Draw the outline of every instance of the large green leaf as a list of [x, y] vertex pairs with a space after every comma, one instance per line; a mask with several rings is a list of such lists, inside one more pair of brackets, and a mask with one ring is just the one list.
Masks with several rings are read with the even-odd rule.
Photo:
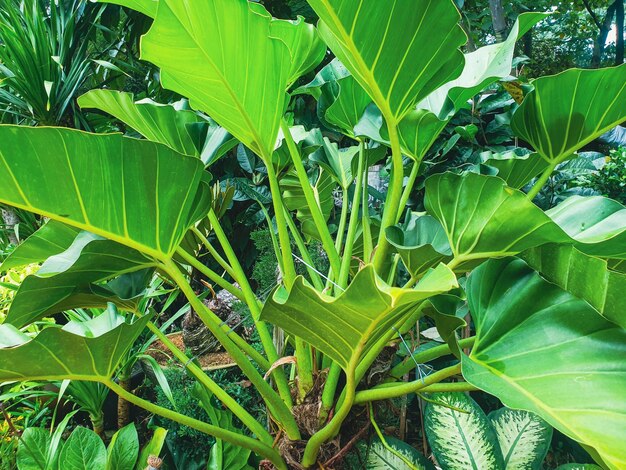
[[84, 427], [76, 427], [63, 446], [59, 456], [59, 460], [63, 468], [69, 470], [83, 470], [93, 468], [105, 469], [106, 465], [107, 455], [105, 446], [101, 438], [93, 431]]
[[119, 135], [98, 135], [60, 128], [27, 128], [15, 126], [0, 126], [0, 202], [34, 212], [116, 241], [160, 259], [171, 256], [191, 224], [207, 213], [210, 206], [210, 187], [206, 183], [208, 175], [198, 159], [181, 155], [160, 144], [123, 137]]
[[545, 280], [519, 259], [489, 260], [470, 274], [466, 289], [471, 313], [476, 329], [476, 341], [470, 356], [463, 358], [463, 374], [467, 381], [499, 398], [510, 408], [533, 411], [553, 426], [577, 441], [593, 447], [611, 468], [620, 469], [626, 467], [626, 402], [623, 398], [626, 385], [626, 330], [604, 319], [589, 304]]
[[424, 414], [424, 425], [429, 444], [438, 463], [443, 470], [471, 469], [476, 470], [488, 469], [493, 470], [504, 470], [504, 461], [496, 434], [484, 412], [473, 399], [462, 393], [436, 393], [430, 395]]
[[281, 289], [277, 290], [267, 301], [261, 313], [261, 318], [282, 328], [287, 332], [302, 338], [331, 358], [345, 369], [356, 366], [359, 359], [381, 336], [388, 333], [393, 326], [397, 327], [413, 313], [424, 299], [449, 290], [457, 286], [456, 276], [442, 264], [424, 276], [415, 289], [404, 289], [387, 286], [376, 274], [372, 265], [367, 265], [356, 276], [348, 288], [336, 298], [317, 292], [312, 286], [306, 284], [302, 277], [298, 277], [289, 293]]
[[[0, 337], [12, 339], [9, 341], [2, 341], [0, 352], [0, 381], [49, 380], [82, 380], [106, 382], [111, 378], [119, 362], [141, 332], [150, 318], [146, 316], [136, 320], [133, 324], [127, 324], [121, 316], [112, 317], [112, 310], [108, 310], [99, 316], [86, 322], [70, 322], [61, 329], [54, 327], [46, 328], [32, 339], [9, 324], [0, 324]], [[106, 330], [112, 324], [113, 328]]]
[[533, 204], [522, 192], [507, 187], [504, 181], [497, 177], [469, 173], [462, 175], [446, 173], [430, 177], [426, 182], [426, 197], [425, 204], [428, 211], [442, 223], [454, 255], [459, 261], [478, 260], [495, 256], [513, 255], [530, 248], [549, 243], [574, 244], [585, 253], [620, 258], [626, 257], [626, 209], [617, 202], [601, 197], [572, 197], [546, 213]]
[[483, 164], [497, 169], [497, 176], [505, 180], [508, 186], [515, 189], [520, 189], [529, 182], [536, 176], [547, 168], [548, 163], [536, 153], [524, 155], [518, 155], [513, 151], [501, 153], [494, 153], [489, 151], [481, 154], [482, 165]]
[[285, 91], [294, 74], [292, 57], [302, 56], [288, 47], [308, 46], [307, 40], [299, 40], [297, 31], [286, 38], [283, 30], [280, 40], [271, 36], [281, 34], [280, 29], [293, 28], [308, 36], [308, 30], [290, 22], [272, 26], [274, 20], [258, 5], [251, 7], [247, 0], [227, 0], [207, 2], [181, 2], [177, 0], [160, 0], [154, 24], [142, 40], [142, 58], [160, 67], [163, 86], [188, 97], [193, 107], [207, 113], [249, 148], [268, 162], [274, 149], [285, 104]]
[[386, 447], [378, 437], [370, 442], [367, 452], [367, 459], [365, 463], [365, 470], [387, 470], [391, 469], [398, 470], [434, 470], [434, 466], [425, 456], [421, 454], [412, 446], [396, 438], [388, 436], [384, 436]]
[[552, 162], [563, 161], [585, 145], [626, 119], [626, 64], [618, 67], [593, 70], [571, 69], [554, 76], [539, 78], [533, 82], [534, 88], [514, 114], [511, 124], [513, 131], [520, 137], [528, 142], [545, 159]]
[[458, 48], [466, 42], [466, 37], [459, 25], [459, 13], [451, 0], [426, 0], [418, 2], [407, 0], [380, 1], [376, 0], [347, 1], [341, 0], [308, 0], [311, 6], [320, 17], [319, 32], [330, 48], [367, 92], [386, 117], [398, 121], [418, 102], [445, 83], [459, 76], [463, 67], [463, 55]]
[[56, 221], [50, 220], [24, 241], [13, 250], [0, 266], [0, 272], [34, 263], [41, 263], [49, 257], [60, 253], [66, 250], [73, 242], [80, 231], [81, 230]]
[[490, 413], [488, 417], [495, 431], [504, 459], [504, 470], [541, 470], [543, 461], [550, 447], [553, 430], [546, 422], [536, 415], [526, 411], [514, 410], [504, 407]]
[[47, 461], [47, 454], [50, 447], [52, 438], [49, 431], [43, 428], [31, 427], [27, 427], [20, 437], [20, 444], [17, 451], [16, 460], [18, 470], [48, 470]]
[[404, 223], [398, 226], [389, 227], [386, 231], [386, 236], [390, 243], [400, 255], [405, 266], [412, 276], [417, 276], [440, 262], [450, 259], [452, 254], [445, 232], [441, 224], [433, 217], [410, 212]]
[[111, 90], [100, 89], [90, 91], [78, 98], [78, 104], [83, 108], [95, 108], [110, 114], [126, 124], [149, 140], [164, 144], [182, 154], [198, 156], [199, 153], [189, 132], [188, 125], [202, 122], [201, 118], [193, 111], [178, 109], [171, 105], [163, 105], [150, 100], [135, 101], [132, 93], [128, 93]]
[[135, 309], [137, 304], [136, 293], [129, 298], [123, 298], [120, 292], [116, 292], [115, 285], [104, 286], [95, 284], [124, 274], [156, 266], [154, 261], [135, 250], [87, 232], [81, 232], [67, 250], [46, 260], [37, 273], [26, 278], [16, 293], [5, 321], [19, 328], [43, 317], [61, 311], [79, 307], [104, 307], [111, 301], [121, 308], [129, 310]]
[[609, 270], [605, 260], [586, 255], [571, 246], [546, 245], [523, 253], [522, 257], [532, 268], [541, 273], [543, 277], [579, 298], [585, 300], [606, 318], [626, 329], [626, 275]]
[[448, 82], [428, 96], [426, 100], [418, 104], [418, 108], [422, 108], [430, 111], [443, 120], [466, 105], [467, 101], [490, 84], [510, 75], [515, 52], [516, 41], [529, 31], [534, 25], [549, 15], [545, 13], [530, 12], [519, 15], [513, 26], [506, 40], [502, 42], [482, 47], [465, 55], [465, 65], [463, 71], [459, 77]]
[[351, 75], [337, 81], [338, 94], [335, 99], [327, 108], [324, 115], [326, 121], [346, 135], [352, 138], [355, 138], [354, 128], [359, 122], [367, 107], [371, 102], [371, 98]]
[[155, 17], [157, 12], [158, 0], [98, 0], [102, 2], [115, 4], [127, 7], [140, 12], [151, 18]]
[[[487, 86], [498, 80], [510, 75], [514, 56], [515, 44], [517, 40], [546, 15], [539, 13], [523, 13], [515, 22], [507, 39], [503, 42], [483, 47], [473, 52], [465, 54], [465, 64], [461, 75], [454, 80], [449, 81], [431, 93], [416, 105], [404, 118], [398, 126], [403, 152], [418, 161], [421, 160], [443, 130], [454, 113], [467, 105], [468, 100]], [[387, 137], [385, 128], [382, 132], [383, 137]]]

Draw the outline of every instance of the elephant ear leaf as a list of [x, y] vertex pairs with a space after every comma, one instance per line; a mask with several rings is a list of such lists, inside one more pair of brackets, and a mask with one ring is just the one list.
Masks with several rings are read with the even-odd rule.
[[[32, 339], [9, 324], [0, 324], [0, 363], [4, 365], [0, 372], [0, 381], [31, 380], [82, 380], [107, 382], [115, 371], [120, 360], [142, 331], [150, 318], [145, 316], [128, 325], [114, 309], [109, 309], [94, 319], [86, 322], [70, 322], [61, 329], [54, 327], [47, 327]], [[86, 357], [94, 360], [85, 361]]]
[[504, 470], [504, 461], [496, 434], [485, 414], [475, 401], [467, 395], [460, 393], [435, 393], [429, 395], [429, 401], [426, 406], [424, 417], [424, 424], [429, 444], [438, 463], [443, 470], [466, 469], [479, 469]]
[[455, 275], [444, 265], [440, 265], [426, 274], [414, 289], [393, 288], [384, 283], [376, 274], [372, 265], [368, 265], [357, 274], [348, 288], [336, 299], [319, 293], [312, 287], [306, 284], [303, 278], [299, 276], [288, 294], [282, 290], [277, 290], [267, 301], [261, 313], [261, 319], [266, 320], [282, 328], [290, 334], [298, 335], [334, 360], [345, 370], [355, 367], [362, 355], [366, 353], [381, 336], [387, 334], [392, 327], [401, 325], [414, 313], [423, 300], [458, 286]]
[[60, 253], [66, 250], [74, 241], [76, 237], [80, 232], [80, 229], [52, 220], [50, 220], [41, 227], [23, 242], [16, 247], [3, 262], [0, 266], [0, 272], [1, 272], [35, 263], [40, 263], [52, 256]]
[[198, 156], [199, 153], [187, 126], [203, 122], [203, 119], [194, 112], [189, 110], [176, 109], [173, 105], [163, 105], [149, 100], [135, 101], [132, 93], [128, 93], [111, 90], [101, 89], [90, 91], [78, 98], [78, 103], [81, 108], [94, 108], [105, 112], [115, 117], [151, 141], [164, 144], [181, 154]]
[[546, 160], [553, 165], [563, 161], [585, 145], [620, 123], [626, 119], [626, 64], [618, 67], [593, 70], [571, 69], [556, 75], [537, 79], [533, 82], [534, 90], [528, 94], [514, 115], [511, 124], [514, 133], [531, 144], [536, 151]]
[[[239, 140], [269, 163], [274, 149], [285, 104], [286, 89], [294, 77], [293, 62], [309, 55], [300, 53], [299, 46], [310, 51], [309, 28], [290, 22], [284, 22], [280, 25], [272, 25], [275, 21], [262, 6], [243, 0], [212, 2], [182, 2], [175, 0], [161, 0], [152, 27], [142, 39], [141, 57], [160, 67], [163, 86], [188, 97], [193, 107], [207, 113]], [[310, 67], [312, 61], [299, 62], [298, 70]], [[227, 24], [238, 24], [244, 29], [245, 35], [237, 28], [226, 27]]]
[[[626, 403], [623, 399], [623, 392], [626, 388], [626, 365], [622, 358], [626, 356], [626, 330], [600, 316], [592, 306], [544, 279], [522, 260], [510, 259], [490, 260], [474, 270], [469, 276], [466, 289], [471, 315], [476, 328], [476, 340], [470, 356], [463, 356], [462, 373], [468, 382], [496, 396], [508, 407], [532, 411], [556, 428], [573, 439], [592, 448], [612, 470], [626, 467], [626, 449], [623, 445], [626, 435]], [[512, 355], [511, 347], [519, 343], [524, 347]]]
[[[397, 122], [418, 102], [445, 83], [459, 76], [463, 68], [464, 56], [458, 48], [466, 42], [466, 37], [459, 25], [459, 13], [451, 1], [430, 0], [417, 2], [410, 0], [385, 1], [371, 0], [348, 2], [341, 0], [308, 0], [320, 19], [318, 27], [320, 34], [335, 54], [374, 101], [386, 118]], [[437, 17], [437, 22], [428, 20]]]
[[385, 444], [378, 438], [372, 440], [368, 448], [367, 459], [365, 466], [365, 470], [386, 470], [390, 469], [399, 470], [434, 470], [434, 465], [413, 447], [406, 443], [398, 439], [384, 435]]
[[504, 407], [489, 414], [488, 417], [496, 433], [504, 459], [505, 470], [541, 470], [543, 461], [550, 447], [553, 430], [546, 422], [536, 415], [527, 411], [515, 410]]
[[180, 243], [190, 225], [208, 212], [211, 198], [209, 176], [199, 159], [178, 154], [164, 145], [124, 137], [118, 134], [99, 135], [61, 128], [30, 128], [15, 126], [0, 126], [0, 202], [33, 212], [115, 241], [158, 259], [169, 259]]

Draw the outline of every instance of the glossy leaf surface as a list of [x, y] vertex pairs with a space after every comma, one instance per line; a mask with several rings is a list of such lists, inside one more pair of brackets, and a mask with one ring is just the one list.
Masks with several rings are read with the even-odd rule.
[[466, 289], [471, 313], [476, 329], [477, 339], [470, 356], [463, 357], [463, 375], [467, 381], [497, 397], [510, 408], [532, 411], [556, 428], [577, 441], [593, 447], [612, 469], [623, 468], [626, 463], [626, 450], [622, 444], [626, 438], [626, 403], [623, 399], [623, 392], [626, 387], [626, 331], [602, 317], [587, 303], [544, 279], [520, 259], [488, 260], [470, 274]]
[[560, 162], [590, 142], [626, 119], [626, 64], [618, 67], [593, 70], [572, 69], [553, 76], [539, 78], [533, 82], [534, 90], [526, 96], [525, 100], [515, 113], [511, 122], [512, 130], [520, 137], [530, 143], [537, 152], [546, 160]]
[[425, 275], [415, 289], [401, 289], [388, 286], [376, 275], [372, 265], [368, 265], [356, 275], [348, 289], [335, 299], [320, 293], [306, 283], [302, 277], [297, 278], [289, 294], [280, 289], [266, 302], [260, 317], [280, 327], [290, 334], [297, 335], [330, 357], [345, 369], [356, 364], [361, 355], [382, 335], [387, 334], [392, 327], [401, 325], [416, 309], [424, 299], [449, 290], [457, 286], [456, 278], [450, 270], [442, 265]]
[[52, 128], [28, 128], [13, 126], [0, 126], [0, 202], [34, 212], [116, 241], [157, 258], [169, 257], [178, 246], [189, 226], [202, 215], [207, 214], [210, 201], [210, 188], [205, 182], [208, 175], [198, 159], [181, 155], [162, 145], [123, 137], [119, 135], [96, 135], [72, 130]]
[[[460, 15], [451, 1], [428, 0], [417, 2], [410, 0], [397, 0], [382, 2], [375, 0], [365, 0], [350, 2], [339, 0], [308, 0], [321, 20], [318, 26], [321, 35], [328, 45], [386, 116], [399, 120], [412, 106], [443, 84], [459, 76], [463, 66], [463, 56], [458, 48], [465, 43], [466, 37], [458, 23]], [[428, 20], [437, 17], [436, 23]]]

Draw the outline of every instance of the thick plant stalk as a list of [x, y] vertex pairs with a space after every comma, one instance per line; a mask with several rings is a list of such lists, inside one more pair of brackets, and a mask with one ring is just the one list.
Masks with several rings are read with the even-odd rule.
[[[117, 415], [117, 426], [119, 430], [129, 424], [130, 420], [130, 405], [129, 401], [122, 396], [118, 394]], [[119, 383], [119, 387], [130, 394], [131, 386], [131, 380], [130, 376], [123, 374], [125, 375], [120, 376]]]
[[354, 396], [354, 404], [360, 404], [380, 400], [395, 398], [419, 391], [427, 386], [435, 384], [444, 380], [461, 372], [461, 363], [438, 371], [422, 379], [410, 382], [398, 384], [383, 384], [377, 387], [368, 390], [360, 391]]
[[316, 270], [313, 261], [301, 235], [291, 217], [286, 212], [285, 217], [291, 234], [303, 260], [304, 260], [307, 271], [313, 284], [318, 291], [321, 291], [325, 288], [320, 275]]
[[230, 338], [226, 332], [222, 330], [221, 323], [217, 317], [198, 299], [193, 290], [174, 262], [170, 260], [164, 267], [167, 273], [179, 287], [188, 300], [191, 306], [197, 313], [205, 324], [226, 350], [252, 383], [266, 402], [268, 407], [279, 423], [283, 426], [286, 433], [291, 440], [300, 440], [300, 433], [297, 424], [288, 407], [281, 398], [263, 378], [243, 352]]
[[[104, 414], [101, 410], [98, 414], [90, 414], [89, 417], [92, 424], [92, 428], [95, 433], [102, 438], [104, 438]], [[118, 400], [122, 399], [118, 397]]]
[[400, 205], [403, 189], [404, 171], [400, 141], [396, 121], [388, 116], [384, 116], [387, 123], [392, 153], [392, 172], [390, 185], [385, 202], [378, 240], [378, 245], [374, 257], [374, 265], [378, 274], [385, 279], [386, 275], [386, 266], [388, 263], [388, 257], [391, 246], [385, 236], [385, 230], [395, 224], [399, 214], [403, 211]]
[[[419, 173], [419, 168], [421, 164], [421, 160], [415, 162], [412, 168], [406, 185], [403, 191], [400, 201], [399, 207], [401, 208], [405, 207], [407, 203], [416, 180]], [[402, 211], [398, 211], [396, 218], [396, 224], [399, 222], [402, 215]]]
[[184, 415], [154, 404], [146, 400], [140, 398], [125, 390], [113, 381], [103, 383], [120, 397], [131, 403], [144, 409], [151, 413], [155, 414], [192, 428], [204, 433], [238, 446], [248, 449], [269, 460], [280, 470], [287, 470], [287, 466], [276, 450], [260, 441], [244, 435], [223, 429]]

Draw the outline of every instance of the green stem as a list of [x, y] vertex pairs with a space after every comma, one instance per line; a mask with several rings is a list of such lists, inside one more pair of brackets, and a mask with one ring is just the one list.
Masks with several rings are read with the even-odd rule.
[[341, 425], [351, 410], [355, 396], [356, 383], [354, 366], [351, 366], [346, 372], [346, 378], [347, 382], [345, 388], [346, 392], [344, 401], [338, 409], [332, 419], [321, 429], [312, 436], [306, 445], [302, 461], [302, 465], [307, 468], [315, 464], [321, 445], [336, 435], [339, 430]]
[[357, 392], [354, 398], [354, 404], [360, 404], [379, 400], [383, 400], [402, 396], [419, 391], [428, 386], [442, 381], [461, 372], [461, 363], [438, 371], [422, 379], [410, 382], [403, 383], [399, 385], [395, 384], [384, 384], [371, 389]]
[[467, 382], [448, 382], [444, 383], [433, 384], [428, 386], [420, 390], [420, 393], [449, 392], [467, 392], [480, 390], [479, 388], [474, 386]]
[[332, 362], [330, 366], [329, 372], [325, 382], [321, 400], [321, 407], [319, 413], [319, 419], [321, 423], [325, 422], [333, 406], [337, 387], [339, 379], [341, 376], [342, 369], [336, 362]]
[[285, 214], [285, 219], [295, 243], [303, 260], [305, 261], [307, 271], [313, 284], [318, 291], [321, 291], [325, 288], [320, 274], [315, 270], [315, 266], [308, 250], [303, 239], [292, 218], [287, 214]]
[[416, 466], [411, 463], [404, 455], [397, 451], [388, 444], [374, 418], [374, 414], [372, 405], [370, 403], [369, 407], [369, 411], [370, 421], [375, 430], [378, 437], [383, 446], [391, 453], [404, 462], [406, 466], [412, 470], [419, 470]]
[[287, 470], [287, 467], [279, 453], [270, 446], [256, 439], [237, 433], [223, 429], [217, 426], [211, 425], [160, 406], [154, 404], [146, 400], [140, 398], [131, 393], [126, 391], [113, 381], [108, 381], [104, 383], [107, 386], [120, 397], [137, 406], [142, 408], [151, 413], [158, 415], [230, 443], [234, 445], [249, 449], [265, 458], [269, 459], [278, 468], [282, 470]]
[[343, 246], [343, 239], [345, 232], [349, 207], [348, 195], [348, 191], [346, 188], [342, 188], [342, 206], [339, 225], [338, 226], [337, 234], [335, 242], [335, 246], [337, 253], [341, 253]]
[[[261, 309], [258, 300], [238, 259], [213, 209], [209, 213], [209, 221], [224, 252], [234, 272], [233, 278], [238, 282], [242, 290], [246, 303], [250, 310], [256, 328], [270, 364], [274, 364], [279, 358], [271, 335], [265, 322], [260, 320]], [[291, 395], [286, 377], [282, 368], [277, 368], [272, 371], [272, 376], [276, 382], [278, 390], [283, 400], [284, 400], [290, 408], [292, 405]]]
[[[399, 379], [416, 367], [416, 364], [424, 364], [443, 356], [453, 354], [448, 344], [444, 344], [429, 349], [413, 355], [413, 358], [409, 357], [391, 369], [390, 374], [393, 377]], [[460, 340], [458, 344], [460, 349], [472, 348], [477, 337], [472, 337]]]
[[401, 147], [397, 128], [397, 124], [393, 118], [385, 116], [387, 124], [392, 154], [392, 172], [390, 185], [384, 207], [376, 252], [374, 256], [374, 265], [378, 273], [384, 278], [386, 273], [384, 272], [390, 248], [391, 247], [385, 235], [385, 230], [389, 227], [395, 225], [398, 215], [403, 210], [400, 206], [400, 201], [403, 190], [404, 170]]
[[310, 182], [305, 168], [302, 162], [301, 157], [286, 122], [282, 119], [281, 127], [301, 186], [309, 209], [311, 213], [315, 226], [320, 236], [324, 249], [328, 256], [332, 272], [338, 275], [341, 262], [329, 231], [327, 223], [323, 215], [316, 198], [311, 188]]
[[[220, 319], [205, 305], [199, 300], [173, 261], [169, 261], [165, 266], [165, 270], [176, 283], [187, 298], [191, 306], [216, 338], [230, 355], [259, 392], [278, 421], [283, 426], [289, 438], [293, 440], [300, 440], [300, 432], [290, 410], [280, 397], [263, 378], [245, 355], [222, 328]], [[248, 349], [255, 350], [244, 342]], [[229, 328], [224, 324], [225, 329]]]
[[296, 277], [295, 267], [291, 249], [291, 243], [285, 219], [281, 194], [280, 186], [270, 158], [267, 160], [266, 165], [270, 186], [270, 190], [273, 203], [278, 235], [281, 248], [280, 252], [282, 261], [282, 272], [283, 280], [287, 288], [290, 289]]
[[209, 253], [220, 266], [235, 280], [235, 273], [231, 266], [227, 263], [215, 249], [211, 244], [207, 238], [202, 234], [202, 232], [195, 227], [190, 228], [192, 231], [200, 241], [205, 248], [209, 251]]
[[172, 353], [196, 379], [229, 409], [245, 425], [262, 441], [271, 446], [274, 440], [264, 427], [257, 421], [238, 403], [206, 374], [200, 367], [189, 358], [173, 343], [169, 339], [164, 333], [151, 322], [148, 322], [147, 326], [154, 334]]
[[[400, 201], [399, 205], [400, 209], [406, 207], [409, 198], [414, 186], [416, 180], [419, 173], [419, 168], [421, 164], [421, 161], [416, 161], [413, 165], [406, 185], [403, 191]], [[402, 214], [402, 210], [399, 210], [396, 219], [396, 224], [399, 223]]]
[[184, 250], [181, 248], [177, 248], [176, 252], [188, 264], [207, 277], [207, 278], [233, 295], [242, 302], [245, 302], [245, 298], [242, 291], [238, 289], [231, 283], [227, 281], [221, 276], [213, 271]]
[[[340, 271], [338, 279], [338, 284], [343, 288], [347, 287], [354, 244], [359, 221], [359, 208], [363, 187], [364, 174], [367, 170], [365, 160], [364, 143], [362, 140], [359, 145], [359, 158], [357, 175], [351, 209], [351, 213], [348, 225], [348, 231], [342, 258]], [[367, 206], [363, 206], [363, 210], [367, 211]]]
[[552, 173], [558, 164], [558, 161], [554, 161], [547, 167], [527, 194], [527, 198], [532, 201], [538, 194], [549, 179]]
[[363, 178], [362, 201], [361, 205], [362, 207], [362, 223], [363, 251], [363, 262], [367, 264], [371, 261], [373, 249], [373, 242], [371, 230], [371, 223], [369, 211], [369, 185], [368, 181], [369, 175], [368, 173], [369, 169], [366, 164], [364, 171]]

